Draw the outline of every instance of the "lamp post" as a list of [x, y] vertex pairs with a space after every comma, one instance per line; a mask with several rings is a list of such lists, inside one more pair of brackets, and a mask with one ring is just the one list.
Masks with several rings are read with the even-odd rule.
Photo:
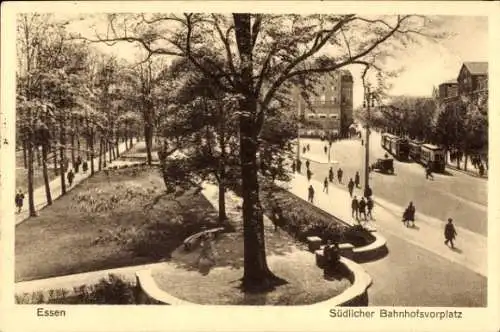
[[367, 86], [365, 90], [365, 96], [363, 103], [363, 107], [367, 109], [366, 129], [365, 144], [365, 153], [364, 176], [364, 185], [365, 191], [369, 186], [369, 148], [370, 128], [369, 124], [371, 119], [371, 107], [374, 107], [374, 103], [376, 99], [376, 94], [370, 91], [370, 86]]

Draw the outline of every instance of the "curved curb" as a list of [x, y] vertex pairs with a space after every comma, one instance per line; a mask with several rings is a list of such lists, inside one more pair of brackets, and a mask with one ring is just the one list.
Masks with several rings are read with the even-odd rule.
[[[324, 301], [307, 305], [296, 305], [290, 307], [305, 307], [325, 305], [332, 306], [368, 306], [368, 289], [372, 283], [372, 279], [360, 265], [353, 261], [342, 256], [339, 261], [346, 267], [349, 272], [347, 278], [351, 281], [352, 285], [339, 295]], [[136, 271], [136, 279], [138, 304], [156, 304], [179, 305], [203, 305], [179, 299], [160, 289], [153, 278], [151, 269]]]
[[193, 303], [179, 299], [160, 289], [157, 284], [154, 280], [151, 273], [151, 269], [144, 269], [136, 272], [136, 282], [137, 292], [136, 296], [138, 304], [156, 304], [179, 305], [197, 305]]
[[223, 227], [214, 227], [216, 228], [212, 228], [195, 233], [186, 238], [183, 242], [184, 250], [191, 250], [193, 246], [193, 242], [198, 240], [204, 234], [212, 234], [215, 238], [219, 233], [224, 231], [226, 229]]
[[365, 246], [361, 247], [354, 247], [352, 251], [352, 259], [358, 263], [371, 261], [379, 259], [384, 257], [388, 254], [387, 241], [379, 232], [372, 232], [371, 234], [375, 237], [375, 241]]

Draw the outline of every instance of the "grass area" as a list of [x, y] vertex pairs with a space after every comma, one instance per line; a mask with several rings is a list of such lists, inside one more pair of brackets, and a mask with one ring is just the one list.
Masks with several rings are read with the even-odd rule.
[[211, 255], [214, 259], [212, 266], [207, 266], [200, 260], [201, 254], [200, 248], [188, 252], [181, 246], [172, 253], [171, 264], [159, 267], [153, 271], [153, 276], [159, 287], [178, 298], [200, 304], [233, 305], [290, 305], [311, 304], [326, 300], [339, 294], [351, 285], [347, 272], [340, 268], [337, 273], [326, 275], [324, 271], [316, 266], [315, 257], [312, 253], [308, 252], [306, 246], [285, 232], [279, 230], [275, 232], [273, 226], [269, 223], [265, 223], [265, 241], [268, 264], [270, 268], [276, 275], [285, 280], [285, 283], [266, 293], [254, 294], [244, 293], [240, 288], [240, 279], [243, 273], [244, 242], [241, 212], [238, 208], [239, 202], [227, 198], [226, 202], [229, 221], [235, 232], [221, 234], [212, 243]]
[[193, 190], [181, 193], [165, 194], [164, 184], [156, 169], [145, 167], [135, 167], [125, 169], [110, 171], [108, 176], [104, 173], [99, 173], [80, 184], [63, 197], [55, 201], [53, 205], [41, 211], [38, 217], [30, 219], [16, 227], [16, 262], [15, 275], [16, 281], [22, 281], [106, 269], [149, 263], [169, 259], [172, 251], [179, 246], [186, 237], [206, 227], [217, 227], [216, 214], [212, 206], [200, 193]]
[[[19, 189], [23, 190], [27, 199], [28, 181], [28, 170], [23, 168], [16, 168], [16, 190]], [[43, 172], [42, 168], [34, 168], [34, 175], [33, 180], [34, 186], [33, 188], [35, 189], [44, 185]], [[59, 175], [55, 175], [54, 171], [51, 167], [48, 170], [49, 182], [59, 177]]]

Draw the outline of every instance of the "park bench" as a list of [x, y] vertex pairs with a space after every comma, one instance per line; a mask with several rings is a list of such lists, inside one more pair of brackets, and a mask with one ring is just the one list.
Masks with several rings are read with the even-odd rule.
[[316, 236], [310, 236], [306, 238], [308, 245], [309, 251], [314, 252], [320, 248], [322, 241], [322, 240], [320, 237]]
[[[352, 244], [348, 243], [343, 243], [339, 244], [339, 255], [347, 258], [352, 258], [353, 254], [353, 250], [354, 246]], [[318, 267], [323, 268], [325, 267], [327, 262], [324, 256], [324, 250], [325, 246], [323, 245], [319, 249], [314, 251], [316, 259], [316, 263]]]
[[215, 236], [220, 232], [224, 230], [224, 228], [223, 227], [219, 227], [213, 229], [207, 230], [197, 233], [194, 234], [190, 236], [183, 241], [184, 249], [186, 250], [190, 250], [200, 241], [203, 236], [212, 234]]

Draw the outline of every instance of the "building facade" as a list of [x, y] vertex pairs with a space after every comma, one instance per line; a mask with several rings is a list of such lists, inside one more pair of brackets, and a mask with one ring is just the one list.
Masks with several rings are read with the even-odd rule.
[[440, 101], [445, 101], [450, 98], [456, 98], [458, 95], [458, 82], [455, 80], [450, 80], [439, 85], [438, 92], [438, 97]]
[[293, 91], [293, 101], [296, 106], [301, 118], [301, 125], [299, 131], [301, 136], [318, 137], [327, 137], [331, 135], [335, 137], [340, 137], [346, 135], [349, 127], [353, 120], [353, 79], [350, 71], [342, 70], [342, 71], [326, 74], [319, 84], [315, 87], [315, 91], [307, 94], [307, 98], [303, 95], [306, 93], [297, 87]]
[[449, 103], [457, 100], [461, 97], [466, 97], [474, 101], [480, 98], [487, 98], [488, 86], [488, 62], [464, 62], [459, 72], [457, 79], [445, 82], [439, 85], [437, 93], [437, 97], [440, 103]]

